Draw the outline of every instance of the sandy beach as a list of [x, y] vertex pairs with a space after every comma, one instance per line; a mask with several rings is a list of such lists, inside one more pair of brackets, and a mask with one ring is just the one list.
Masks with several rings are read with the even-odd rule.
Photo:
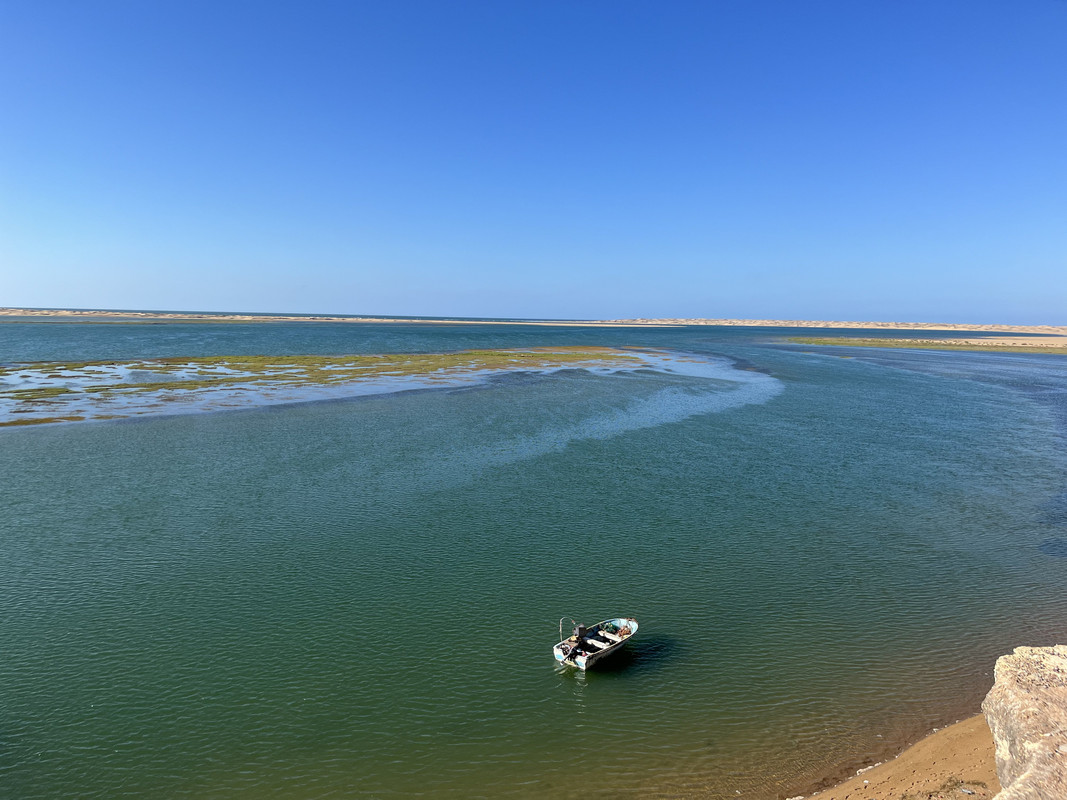
[[992, 798], [1000, 789], [995, 767], [993, 739], [984, 716], [980, 714], [934, 732], [906, 750], [896, 758], [865, 770], [843, 783], [810, 796], [814, 800], [935, 800], [939, 798], [959, 797]]

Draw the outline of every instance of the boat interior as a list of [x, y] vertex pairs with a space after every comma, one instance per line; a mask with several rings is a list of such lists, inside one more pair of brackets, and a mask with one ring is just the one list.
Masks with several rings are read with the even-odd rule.
[[583, 652], [590, 654], [607, 649], [622, 642], [634, 633], [629, 620], [621, 619], [613, 619], [595, 625], [589, 628], [577, 623], [571, 636], [563, 641], [564, 653], [569, 655], [573, 650], [578, 650], [577, 655]]

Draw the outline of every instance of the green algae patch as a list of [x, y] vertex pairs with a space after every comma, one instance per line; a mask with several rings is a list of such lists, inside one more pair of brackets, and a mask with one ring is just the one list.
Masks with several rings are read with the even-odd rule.
[[88, 419], [119, 418], [185, 404], [198, 410], [254, 404], [256, 395], [264, 402], [290, 402], [434, 386], [450, 382], [469, 382], [485, 375], [524, 371], [544, 372], [562, 369], [635, 369], [649, 365], [652, 353], [601, 347], [561, 347], [424, 353], [178, 357], [125, 361], [43, 362], [15, 364], [0, 382], [0, 423], [22, 425]]
[[1067, 355], [1067, 346], [1063, 346], [980, 344], [963, 344], [924, 339], [872, 339], [841, 337], [816, 338], [812, 337], [789, 337], [788, 342], [795, 344], [884, 348], [919, 349], [930, 350], [1045, 354], [1056, 355]]
[[85, 417], [78, 415], [72, 415], [68, 416], [32, 417], [17, 418], [12, 420], [0, 420], [0, 427], [10, 427], [43, 424], [50, 424], [64, 422], [73, 422], [84, 421]]
[[[47, 386], [38, 388], [26, 389], [17, 389], [9, 390], [6, 394], [13, 399], [20, 401], [25, 401], [42, 400], [57, 397], [70, 392], [71, 390], [64, 386]], [[4, 392], [0, 390], [0, 396], [4, 396]]]

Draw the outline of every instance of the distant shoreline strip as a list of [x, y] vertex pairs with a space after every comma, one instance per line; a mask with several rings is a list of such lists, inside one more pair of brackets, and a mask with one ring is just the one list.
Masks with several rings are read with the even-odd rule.
[[[107, 322], [316, 322], [506, 325], [629, 327], [671, 327], [692, 326], [868, 329], [891, 330], [993, 332], [1067, 337], [1067, 326], [1041, 325], [1010, 325], [1002, 324], [881, 322], [714, 318], [641, 318], [593, 320], [498, 319], [336, 315], [268, 314], [78, 309], [0, 308], [0, 321], [25, 321], [35, 319], [70, 319]], [[2, 317], [23, 318], [6, 320]]]
[[1016, 339], [921, 339], [891, 338], [871, 339], [844, 337], [788, 337], [788, 343], [800, 345], [924, 350], [1016, 353], [1033, 353], [1045, 355], [1067, 355], [1067, 338], [1053, 337], [1042, 340], [1020, 338]]

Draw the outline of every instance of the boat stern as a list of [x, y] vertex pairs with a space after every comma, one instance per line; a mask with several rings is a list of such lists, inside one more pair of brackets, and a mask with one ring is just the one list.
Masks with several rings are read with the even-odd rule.
[[564, 666], [576, 667], [585, 671], [587, 664], [587, 655], [583, 653], [572, 655], [572, 646], [567, 640], [558, 644], [553, 647], [553, 656], [558, 663]]

